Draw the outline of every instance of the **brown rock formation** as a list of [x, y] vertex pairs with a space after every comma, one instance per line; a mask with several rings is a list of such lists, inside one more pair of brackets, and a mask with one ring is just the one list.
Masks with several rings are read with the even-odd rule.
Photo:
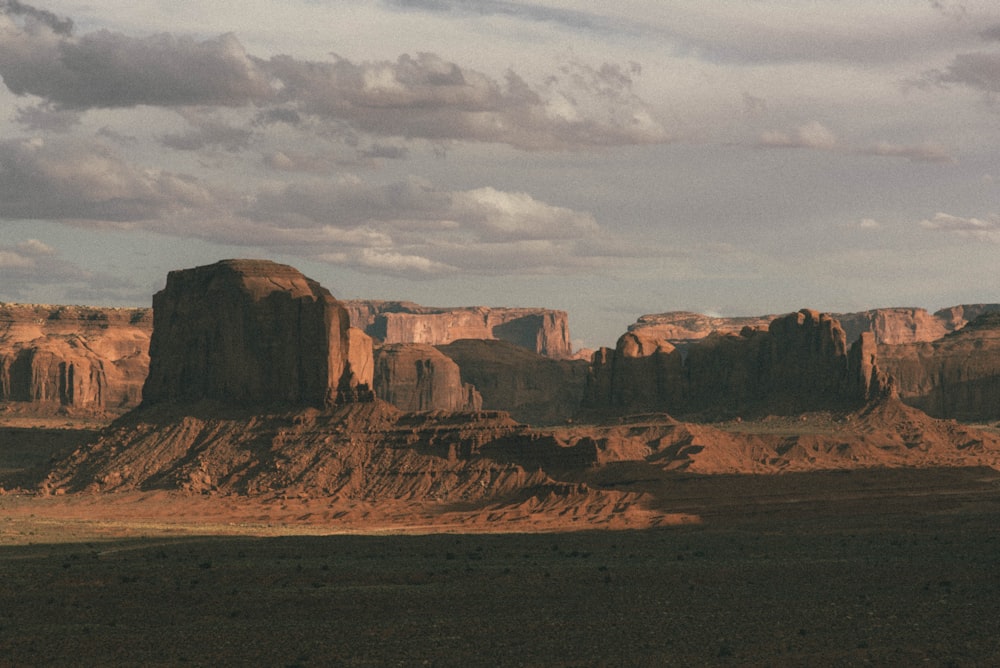
[[[983, 313], [1000, 311], [1000, 304], [970, 304], [942, 309], [932, 314], [921, 308], [882, 308], [859, 312], [832, 314], [844, 330], [848, 341], [855, 341], [864, 331], [873, 332], [877, 344], [896, 344], [936, 340], [948, 333], [959, 329]], [[718, 317], [686, 312], [668, 312], [641, 316], [628, 330], [641, 334], [646, 338], [661, 340], [679, 347], [701, 339], [712, 333], [737, 334], [745, 327], [764, 330], [776, 316]]]
[[375, 351], [375, 372], [374, 387], [377, 396], [404, 411], [477, 411], [482, 409], [483, 399], [473, 386], [462, 381], [458, 365], [430, 344], [385, 344]]
[[572, 356], [568, 325], [568, 317], [565, 312], [546, 309], [469, 307], [463, 308], [440, 308], [420, 306], [409, 302], [352, 300], [345, 303], [351, 318], [351, 323], [383, 343], [423, 343], [433, 345], [442, 345], [464, 339], [503, 340], [552, 358], [565, 359]]
[[986, 313], [957, 331], [935, 341], [897, 345], [879, 345], [880, 364], [895, 381], [901, 400], [935, 417], [979, 421], [1000, 419], [1000, 312]]
[[674, 346], [681, 346], [704, 338], [712, 333], [727, 334], [738, 334], [746, 327], [753, 329], [766, 329], [777, 316], [772, 315], [741, 317], [718, 317], [688, 312], [679, 311], [644, 315], [627, 329], [646, 340], [667, 342]]
[[578, 360], [555, 360], [503, 341], [464, 339], [437, 348], [460, 367], [462, 381], [475, 387], [482, 396], [483, 408], [507, 411], [518, 421], [534, 425], [563, 423], [577, 412], [586, 382], [588, 363]]
[[79, 413], [120, 413], [138, 404], [148, 364], [148, 346], [151, 328], [151, 312], [147, 309], [122, 309], [67, 306], [0, 304], [0, 401], [9, 410], [24, 414], [49, 414], [57, 411]]
[[[366, 340], [350, 334], [347, 311], [321, 286], [289, 266], [258, 260], [224, 260], [209, 266], [170, 272], [165, 288], [153, 297], [154, 327], [150, 348], [150, 371], [143, 390], [143, 405], [167, 402], [193, 402], [204, 399], [239, 405], [326, 405], [363, 398], [371, 392], [358, 374], [372, 368], [370, 351], [351, 351], [351, 343], [364, 344]], [[356, 372], [351, 361], [363, 367]]]
[[863, 332], [872, 332], [877, 343], [896, 344], [936, 340], [954, 329], [954, 322], [947, 322], [921, 308], [881, 308], [862, 312], [839, 314], [834, 316], [839, 320], [849, 340], [854, 340]]
[[773, 320], [766, 331], [745, 327], [738, 335], [715, 333], [679, 349], [662, 340], [643, 338], [649, 330], [634, 330], [622, 336], [614, 353], [606, 349], [595, 354], [584, 403], [587, 412], [637, 413], [655, 411], [711, 417], [772, 412], [791, 413], [822, 409], [851, 409], [888, 392], [887, 381], [876, 365], [872, 337], [862, 337], [849, 357], [843, 330], [834, 318], [807, 309]]

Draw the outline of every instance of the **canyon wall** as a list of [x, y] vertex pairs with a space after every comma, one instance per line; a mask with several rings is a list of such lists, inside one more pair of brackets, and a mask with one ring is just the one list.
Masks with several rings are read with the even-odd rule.
[[985, 312], [976, 319], [959, 330], [934, 341], [879, 346], [880, 365], [894, 378], [901, 399], [910, 405], [919, 408], [934, 417], [976, 421], [1000, 420], [1000, 312]]
[[455, 362], [460, 370], [462, 381], [471, 385], [481, 394], [483, 409], [507, 411], [517, 421], [534, 425], [547, 425], [563, 423], [570, 419], [578, 412], [586, 384], [588, 363], [582, 360], [556, 360], [504, 341], [466, 339], [436, 347], [440, 352]]
[[16, 304], [0, 304], [0, 405], [8, 412], [44, 415], [57, 413], [98, 414], [124, 412], [138, 403], [149, 363], [148, 349], [152, 326], [152, 312], [148, 309], [136, 309]]
[[[856, 341], [863, 331], [873, 332], [877, 344], [895, 344], [932, 341], [963, 327], [972, 320], [986, 313], [1000, 312], [1000, 304], [967, 304], [942, 309], [932, 314], [921, 308], [882, 308], [859, 312], [830, 314], [841, 324], [848, 341]], [[680, 311], [643, 315], [627, 330], [640, 333], [645, 340], [665, 340], [675, 346], [683, 346], [706, 337], [714, 332], [721, 334], [737, 334], [745, 328], [766, 329], [777, 316], [771, 315], [740, 317], [721, 317]]]
[[878, 367], [873, 334], [861, 337], [849, 352], [844, 331], [833, 317], [809, 309], [774, 319], [765, 330], [745, 326], [739, 334], [717, 332], [678, 348], [668, 341], [645, 336], [651, 332], [639, 328], [622, 335], [615, 350], [603, 349], [595, 353], [583, 404], [585, 413], [592, 415], [660, 412], [711, 419], [773, 412], [786, 414], [825, 409], [852, 409], [891, 391], [890, 383]]
[[458, 365], [431, 345], [417, 343], [413, 344], [387, 344], [378, 347], [375, 351], [374, 389], [377, 397], [404, 411], [480, 411], [483, 407], [482, 397], [473, 385], [463, 382]]
[[503, 340], [555, 359], [566, 359], [572, 356], [567, 314], [562, 311], [532, 308], [500, 308], [478, 307], [448, 308], [424, 307], [409, 302], [349, 300], [344, 303], [350, 315], [352, 325], [361, 329], [382, 343], [420, 343], [434, 345], [443, 345], [463, 339]]
[[143, 405], [171, 402], [188, 403], [205, 399], [243, 406], [276, 405], [307, 405], [320, 407], [367, 398], [370, 393], [373, 367], [370, 338], [350, 334], [348, 313], [326, 289], [289, 266], [258, 260], [225, 260], [212, 265], [170, 272], [164, 289], [153, 297], [154, 328], [150, 344], [150, 370], [143, 389]]

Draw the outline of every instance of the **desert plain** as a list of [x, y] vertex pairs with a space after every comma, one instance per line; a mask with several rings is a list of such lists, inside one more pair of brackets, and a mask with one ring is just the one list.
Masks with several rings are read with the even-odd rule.
[[[480, 513], [400, 501], [378, 509], [359, 507], [335, 520], [322, 499], [220, 497], [161, 491], [46, 496], [9, 492], [0, 497], [0, 665], [561, 666], [688, 665], [893, 665], [988, 666], [1000, 663], [1000, 472], [986, 466], [915, 469], [876, 469], [758, 475], [665, 473], [619, 486], [642, 492], [663, 520], [658, 527], [624, 519], [605, 527], [581, 526], [572, 514], [491, 522]], [[54, 456], [92, 435], [87, 430], [4, 427], [0, 444], [0, 469], [5, 480], [38, 474]]]

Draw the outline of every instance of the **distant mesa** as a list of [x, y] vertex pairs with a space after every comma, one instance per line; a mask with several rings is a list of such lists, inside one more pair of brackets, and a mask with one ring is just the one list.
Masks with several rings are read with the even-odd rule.
[[150, 370], [143, 389], [143, 406], [165, 403], [188, 403], [207, 400], [242, 406], [281, 405], [322, 407], [370, 398], [373, 366], [370, 338], [359, 332], [351, 336], [347, 311], [327, 290], [292, 267], [262, 260], [224, 260], [211, 265], [170, 272], [164, 289], [152, 297], [154, 326], [150, 346]]
[[0, 402], [6, 409], [33, 415], [73, 414], [99, 415], [120, 413], [138, 404], [148, 368], [148, 344], [152, 328], [152, 314], [149, 309], [107, 308], [20, 304], [0, 304]]
[[343, 303], [350, 314], [352, 325], [363, 330], [378, 342], [387, 344], [408, 343], [444, 345], [463, 339], [500, 340], [525, 348], [544, 356], [557, 359], [568, 359], [574, 356], [570, 339], [567, 312], [538, 308], [507, 308], [473, 307], [446, 308], [428, 307], [401, 301], [348, 300]]
[[419, 343], [398, 343], [379, 346], [375, 351], [375, 371], [374, 388], [377, 396], [404, 411], [480, 411], [483, 406], [483, 398], [472, 384], [463, 382], [459, 366], [433, 346]]
[[665, 331], [662, 320], [653, 327], [636, 327], [621, 337], [615, 350], [605, 348], [595, 353], [584, 399], [584, 410], [592, 415], [609, 414], [625, 415], [657, 411], [709, 420], [737, 416], [774, 413], [789, 414], [820, 410], [856, 410], [875, 398], [892, 394], [891, 380], [878, 368], [876, 343], [871, 333], [864, 333], [849, 351], [843, 329], [832, 316], [807, 309], [772, 320], [766, 330], [745, 323], [739, 334], [715, 332], [699, 339], [672, 342], [654, 336]]

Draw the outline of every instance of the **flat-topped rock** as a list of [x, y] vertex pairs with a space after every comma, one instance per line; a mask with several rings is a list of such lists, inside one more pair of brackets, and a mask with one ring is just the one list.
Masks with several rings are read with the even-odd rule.
[[[264, 260], [224, 260], [211, 265], [169, 272], [165, 288], [153, 297], [154, 326], [150, 347], [150, 371], [143, 390], [143, 405], [167, 402], [191, 402], [207, 399], [235, 405], [293, 405], [324, 406], [356, 399], [370, 393], [371, 350], [352, 355], [348, 313], [328, 290], [291, 267]], [[368, 370], [356, 369], [359, 358]], [[355, 336], [356, 345], [365, 343]]]

